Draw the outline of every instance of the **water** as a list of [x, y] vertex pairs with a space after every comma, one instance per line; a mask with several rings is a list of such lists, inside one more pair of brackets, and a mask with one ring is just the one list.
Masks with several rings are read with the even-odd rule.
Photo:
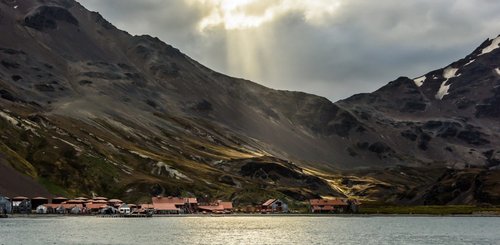
[[500, 218], [490, 217], [295, 217], [291, 216], [281, 217], [169, 217], [142, 219], [107, 218], [89, 217], [29, 218], [0, 219], [0, 244], [146, 244], [308, 244], [415, 244], [500, 244]]

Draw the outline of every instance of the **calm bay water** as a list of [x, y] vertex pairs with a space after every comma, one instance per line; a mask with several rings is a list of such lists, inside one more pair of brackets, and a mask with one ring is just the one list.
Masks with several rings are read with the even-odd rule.
[[500, 218], [490, 217], [296, 217], [292, 216], [280, 217], [234, 217], [169, 217], [142, 219], [103, 218], [93, 217], [28, 218], [0, 219], [0, 244], [137, 244], [327, 244], [500, 244]]

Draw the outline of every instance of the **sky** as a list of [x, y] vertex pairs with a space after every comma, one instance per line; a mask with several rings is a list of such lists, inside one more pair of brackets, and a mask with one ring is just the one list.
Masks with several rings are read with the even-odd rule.
[[493, 0], [305, 0], [91, 0], [79, 0], [88, 9], [99, 12], [117, 27], [135, 35], [147, 34], [160, 38], [211, 69], [233, 76], [248, 79], [271, 88], [306, 92], [323, 96], [333, 101], [346, 98], [354, 94], [373, 91], [400, 76], [417, 77], [435, 69], [441, 68], [467, 55], [488, 38], [493, 38], [500, 34], [500, 1]]

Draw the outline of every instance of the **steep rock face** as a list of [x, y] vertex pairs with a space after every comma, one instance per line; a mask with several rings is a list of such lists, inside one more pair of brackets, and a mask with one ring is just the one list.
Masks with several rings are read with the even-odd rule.
[[66, 9], [62, 7], [52, 6], [40, 6], [27, 15], [24, 19], [24, 25], [28, 27], [36, 29], [40, 31], [47, 29], [56, 29], [58, 26], [57, 21], [65, 22], [73, 25], [78, 26], [78, 20]]
[[[498, 136], [497, 109], [499, 105], [497, 100], [500, 81], [500, 74], [498, 68], [500, 64], [500, 49], [498, 49], [498, 38], [487, 41], [465, 58], [451, 64], [445, 68], [430, 72], [418, 78], [412, 80], [407, 78], [399, 78], [373, 93], [356, 95], [350, 98], [336, 103], [338, 105], [357, 114], [363, 124], [372, 126], [372, 129], [380, 134], [379, 138], [392, 148], [403, 164], [419, 162], [423, 165], [463, 167], [468, 165], [483, 166], [491, 166], [488, 161], [481, 153], [495, 148], [499, 145]], [[382, 140], [384, 137], [391, 140]]]
[[[171, 46], [149, 36], [133, 36], [117, 29], [98, 14], [87, 11], [79, 3], [69, 1], [25, 1], [18, 3], [3, 0], [0, 4], [2, 12], [1, 29], [13, 34], [0, 37], [1, 128], [3, 135], [4, 151], [8, 163], [23, 173], [28, 173], [22, 164], [27, 164], [34, 173], [30, 176], [56, 194], [99, 193], [134, 198], [155, 194], [177, 195], [188, 192], [202, 196], [216, 195], [243, 201], [254, 194], [245, 191], [258, 185], [253, 191], [270, 197], [278, 195], [301, 199], [323, 195], [341, 195], [326, 182], [306, 173], [292, 163], [285, 165], [278, 174], [285, 173], [279, 185], [252, 177], [265, 170], [251, 169], [242, 172], [220, 169], [215, 162], [259, 157], [269, 155], [299, 159], [313, 157], [324, 161], [330, 154], [327, 142], [318, 138], [321, 133], [332, 134], [323, 128], [337, 113], [335, 105], [325, 99], [307, 94], [275, 91], [245, 80], [232, 78], [209, 70]], [[309, 110], [324, 107], [332, 107], [318, 110], [323, 116], [317, 121]], [[281, 160], [274, 158], [260, 167], [278, 166]], [[272, 104], [280, 98], [286, 99], [275, 109]], [[289, 173], [296, 173], [301, 181], [293, 181]], [[295, 103], [297, 108], [288, 108], [289, 103]], [[319, 149], [315, 149], [319, 141], [322, 145]], [[310, 145], [304, 148], [303, 141]]]
[[[2, 57], [3, 96], [39, 105], [53, 114], [66, 115], [86, 121], [93, 117], [105, 117], [127, 119], [147, 130], [166, 127], [152, 114], [157, 113], [190, 118], [203, 118], [261, 142], [261, 149], [274, 155], [299, 161], [320, 162], [325, 169], [337, 166], [360, 165], [351, 160], [344, 149], [336, 149], [352, 134], [359, 134], [365, 130], [356, 117], [326, 99], [303, 93], [272, 90], [251, 82], [226, 76], [210, 70], [158, 39], [147, 36], [132, 36], [115, 28], [98, 14], [89, 12], [74, 1], [27, 1], [15, 6], [9, 2], [3, 2], [2, 8], [8, 18], [3, 23], [2, 28], [13, 33], [8, 37], [3, 37], [0, 44], [6, 55]], [[33, 43], [33, 37], [39, 42]]]

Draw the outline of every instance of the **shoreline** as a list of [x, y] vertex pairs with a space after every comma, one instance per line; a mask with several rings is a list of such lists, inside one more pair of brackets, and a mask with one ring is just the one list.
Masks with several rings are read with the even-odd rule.
[[165, 215], [153, 215], [153, 217], [129, 217], [117, 216], [91, 215], [69, 215], [47, 214], [31, 214], [27, 215], [23, 214], [11, 214], [5, 219], [22, 219], [57, 218], [81, 218], [85, 217], [104, 218], [127, 218], [131, 219], [158, 218], [176, 218], [203, 217], [207, 218], [222, 217], [314, 217], [318, 218], [325, 217], [336, 218], [334, 217], [343, 218], [359, 218], [382, 217], [412, 217], [416, 218], [421, 217], [485, 217], [500, 218], [500, 214], [225, 214], [221, 215], [201, 214], [187, 214]]

